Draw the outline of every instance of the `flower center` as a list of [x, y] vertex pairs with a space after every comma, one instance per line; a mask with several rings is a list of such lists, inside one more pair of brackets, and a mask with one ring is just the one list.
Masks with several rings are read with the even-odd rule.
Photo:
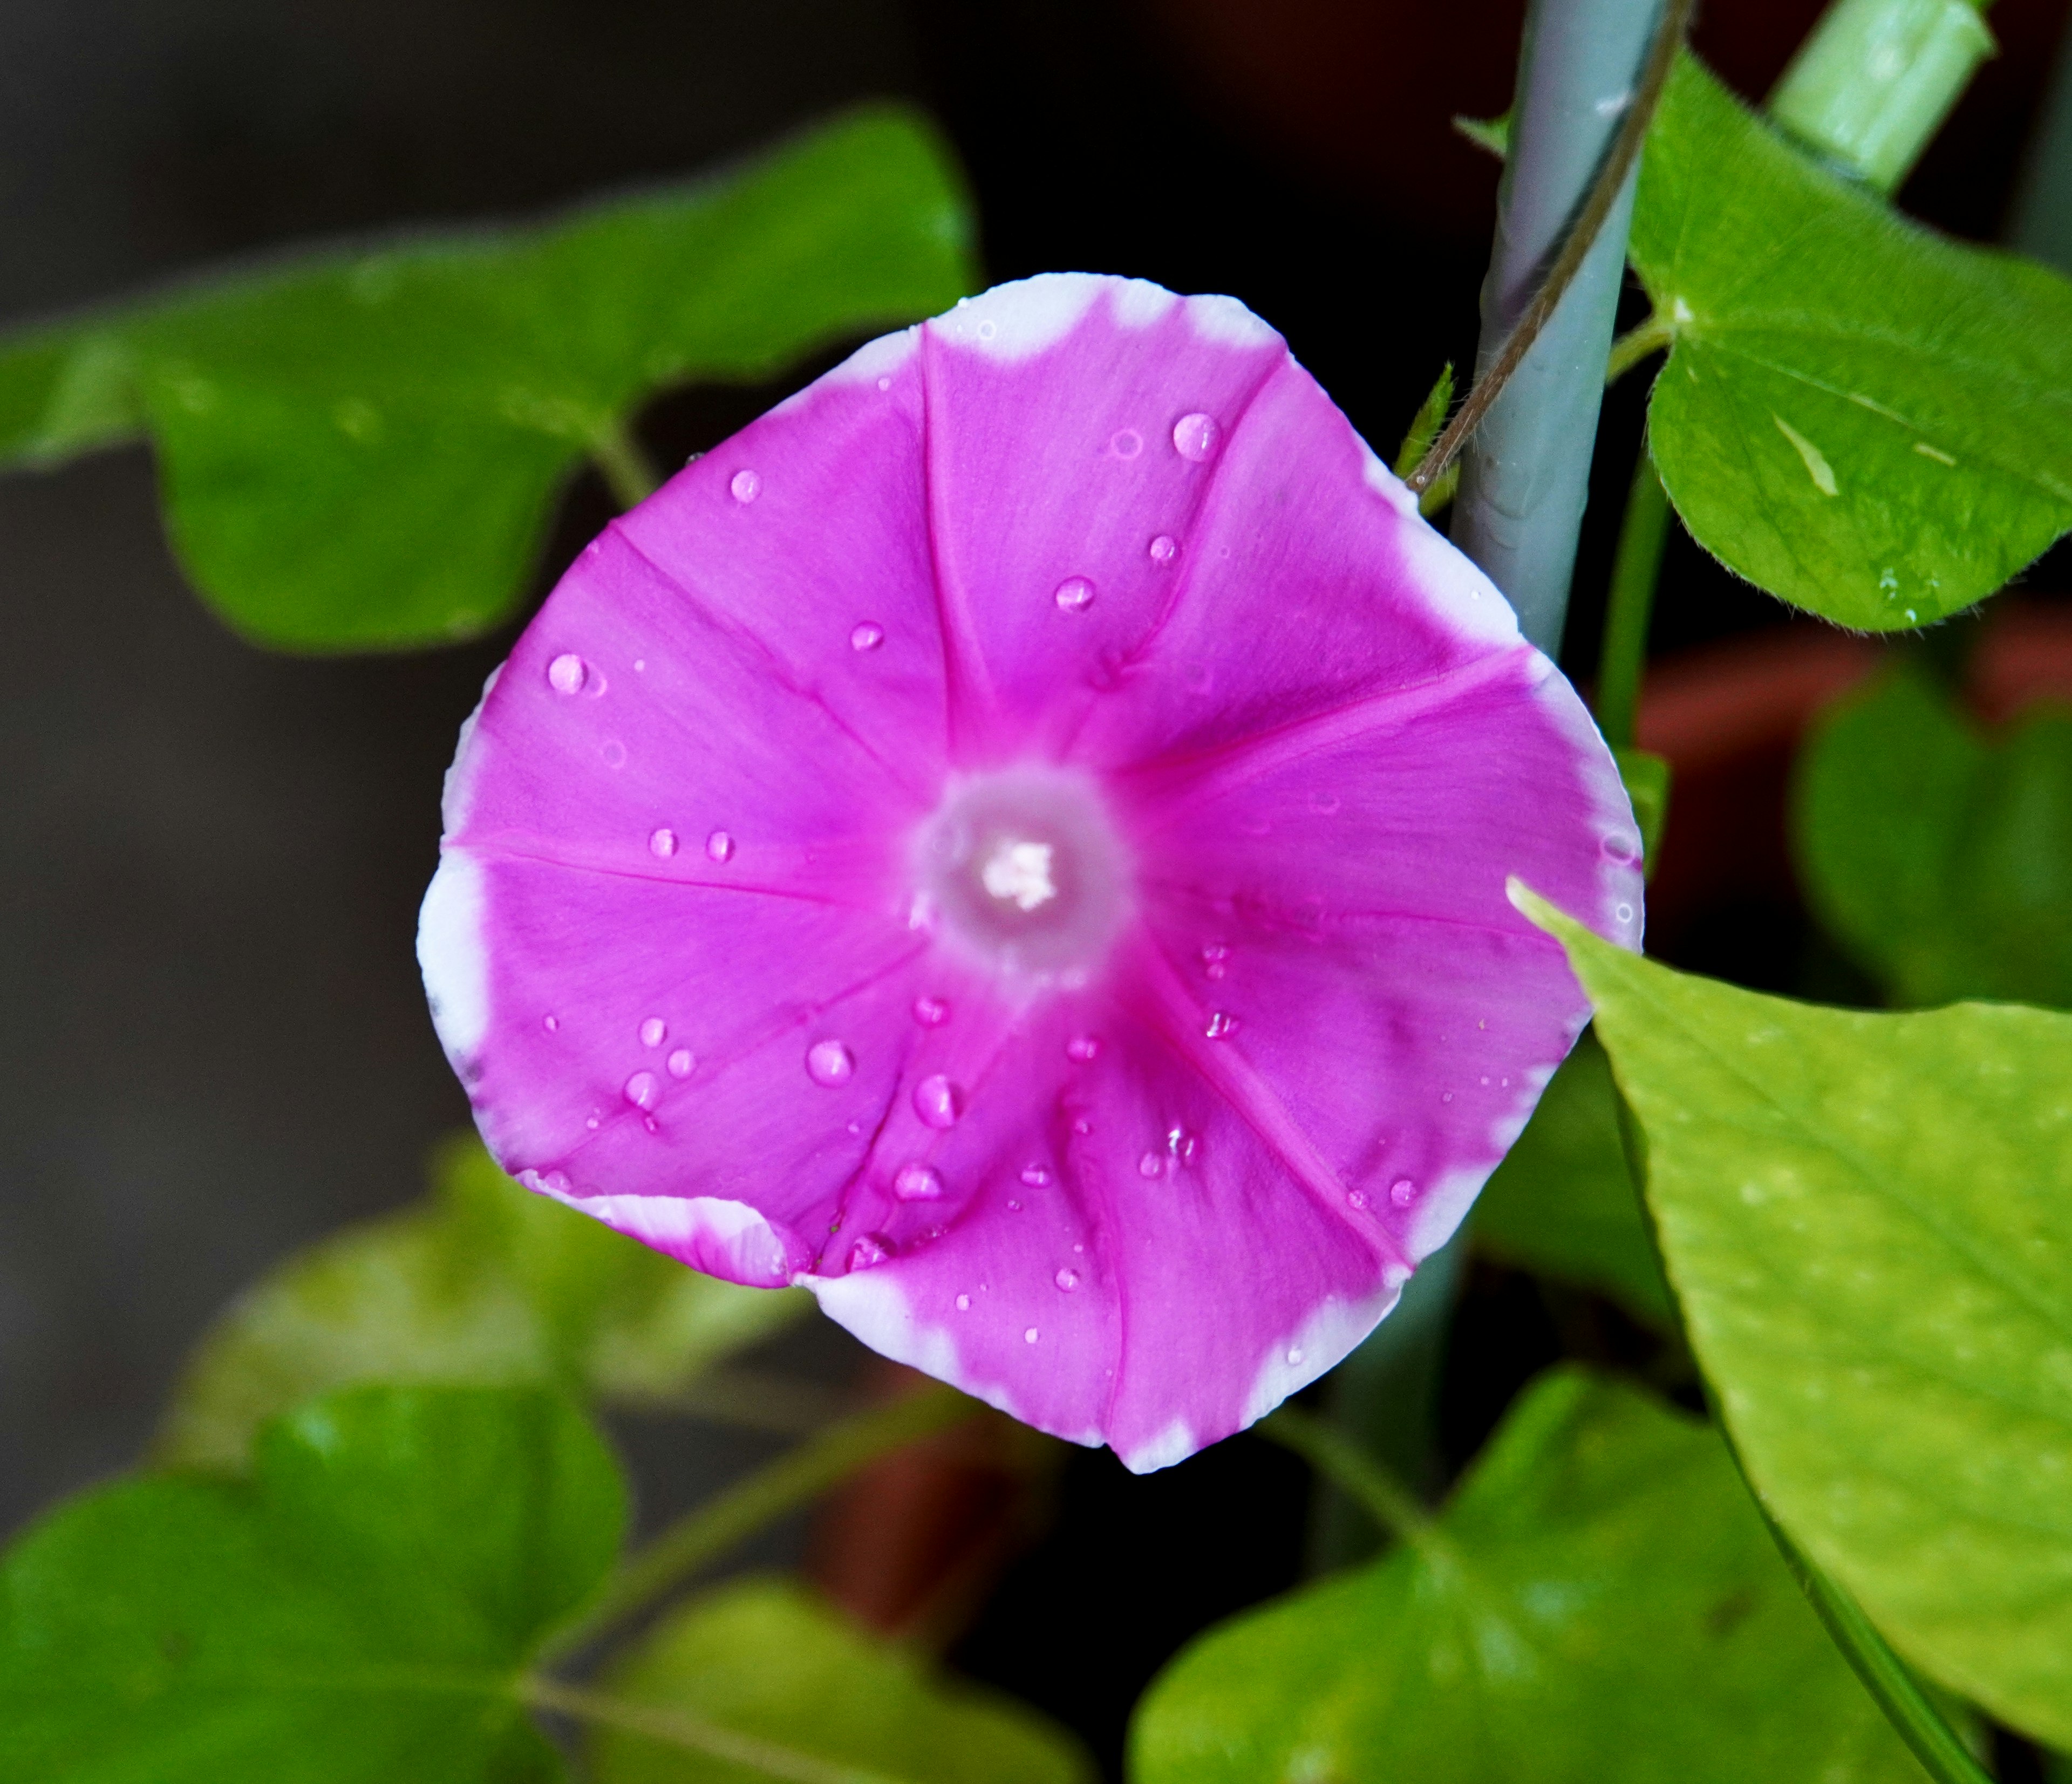
[[1120, 841], [1092, 780], [1074, 770], [1027, 766], [961, 778], [952, 783], [939, 809], [919, 828], [913, 850], [917, 919], [964, 956], [1004, 973], [1066, 984], [1081, 983], [1102, 959], [1131, 905], [1128, 874]]

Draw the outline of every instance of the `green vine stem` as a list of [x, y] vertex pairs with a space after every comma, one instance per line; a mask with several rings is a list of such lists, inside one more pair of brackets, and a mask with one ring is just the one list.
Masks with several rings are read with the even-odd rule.
[[582, 1650], [618, 1624], [652, 1607], [730, 1548], [774, 1519], [800, 1507], [878, 1457], [961, 1421], [981, 1410], [978, 1403], [946, 1387], [935, 1386], [867, 1410], [833, 1424], [686, 1515], [627, 1560], [581, 1618], [560, 1633], [542, 1652], [543, 1665]]
[[633, 434], [623, 423], [615, 421], [603, 427], [589, 442], [589, 455], [622, 510], [630, 509], [653, 494], [660, 486], [660, 477]]
[[1284, 1404], [1257, 1425], [1256, 1433], [1298, 1455], [1360, 1505], [1385, 1532], [1408, 1545], [1427, 1551], [1442, 1543], [1431, 1515], [1356, 1442], [1334, 1426], [1292, 1405]]
[[1598, 671], [1596, 707], [1600, 730], [1614, 750], [1629, 749], [1634, 745], [1638, 693], [1653, 604], [1668, 529], [1671, 506], [1643, 436], [1622, 520], [1613, 573]]

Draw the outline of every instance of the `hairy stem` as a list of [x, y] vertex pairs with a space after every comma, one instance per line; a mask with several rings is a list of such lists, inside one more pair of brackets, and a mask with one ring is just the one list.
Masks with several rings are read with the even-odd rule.
[[1256, 1426], [1257, 1433], [1297, 1454], [1363, 1507], [1384, 1531], [1408, 1545], [1429, 1550], [1439, 1542], [1434, 1522], [1429, 1512], [1358, 1444], [1334, 1426], [1295, 1407], [1284, 1404]]
[[1638, 699], [1653, 603], [1668, 528], [1671, 506], [1643, 437], [1618, 539], [1600, 656], [1596, 703], [1599, 726], [1607, 742], [1618, 750], [1634, 743]]
[[832, 1761], [733, 1730], [682, 1711], [632, 1702], [537, 1675], [527, 1675], [518, 1681], [516, 1695], [528, 1706], [628, 1733], [658, 1743], [711, 1757], [791, 1784], [903, 1784], [884, 1774]]
[[660, 476], [631, 431], [622, 423], [615, 421], [599, 431], [590, 442], [589, 454], [622, 510], [631, 508], [655, 492], [660, 483]]
[[678, 1520], [627, 1560], [582, 1620], [561, 1633], [545, 1651], [549, 1660], [579, 1650], [615, 1625], [652, 1606], [734, 1545], [778, 1517], [805, 1505], [870, 1461], [976, 1413], [979, 1404], [948, 1387], [932, 1387], [886, 1404], [852, 1415], [783, 1455]]

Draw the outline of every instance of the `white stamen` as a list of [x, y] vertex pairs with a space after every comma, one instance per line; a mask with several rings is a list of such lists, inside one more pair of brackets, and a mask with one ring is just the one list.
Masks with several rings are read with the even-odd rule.
[[1033, 841], [1002, 841], [981, 867], [980, 879], [986, 892], [996, 900], [1011, 901], [1022, 911], [1030, 911], [1057, 895], [1051, 876], [1052, 845]]

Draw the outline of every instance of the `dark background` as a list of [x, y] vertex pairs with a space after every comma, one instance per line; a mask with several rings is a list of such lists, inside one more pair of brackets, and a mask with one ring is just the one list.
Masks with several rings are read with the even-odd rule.
[[[1508, 103], [1519, 0], [1148, 0], [1100, 6], [1086, 0], [767, 0], [752, 6], [645, 0], [11, 0], [0, 20], [0, 318], [20, 320], [97, 299], [213, 259], [318, 236], [535, 212], [610, 186], [673, 176], [863, 96], [907, 95], [934, 109], [963, 153], [979, 199], [990, 277], [1080, 266], [1238, 294], [1272, 322], [1387, 456], [1443, 358], [1470, 361], [1497, 170], [1445, 123]], [[231, 639], [187, 594], [158, 529], [148, 454], [134, 449], [0, 485], [0, 1528], [136, 1456], [186, 1346], [229, 1295], [296, 1244], [416, 1194], [426, 1146], [467, 1114], [426, 1021], [411, 952], [416, 905], [435, 857], [438, 783], [458, 725], [510, 635], [436, 656], [340, 662], [263, 656]], [[1108, 1747], [1145, 1673], [1201, 1621], [1285, 1585], [1298, 1564], [1301, 1470], [1258, 1446], [1235, 1445], [1141, 1487], [1093, 1457], [1066, 1476], [1064, 1535], [1016, 1572], [965, 1658], [1063, 1708]], [[1998, 232], [2065, 0], [2000, 0], [1992, 21], [2004, 46], [1905, 196], [1912, 208], [1970, 236]], [[1759, 97], [1817, 10], [1812, 0], [1720, 0], [1699, 42], [1741, 90]], [[1781, 620], [1775, 605], [1710, 570], [1687, 542], [1672, 549], [1656, 632], [1658, 649]], [[1614, 393], [1577, 587], [1576, 638], [1593, 636], [1643, 381]], [[741, 1440], [676, 1430], [633, 1434], [655, 1500], [677, 1498], [752, 1452]], [[659, 456], [711, 444], [777, 393], [672, 400], [646, 424]], [[574, 487], [540, 586], [609, 512], [600, 489]], [[1104, 1615], [1068, 1638], [1057, 1620], [1096, 1592]], [[823, 1343], [816, 1366], [839, 1371], [848, 1352]]]

